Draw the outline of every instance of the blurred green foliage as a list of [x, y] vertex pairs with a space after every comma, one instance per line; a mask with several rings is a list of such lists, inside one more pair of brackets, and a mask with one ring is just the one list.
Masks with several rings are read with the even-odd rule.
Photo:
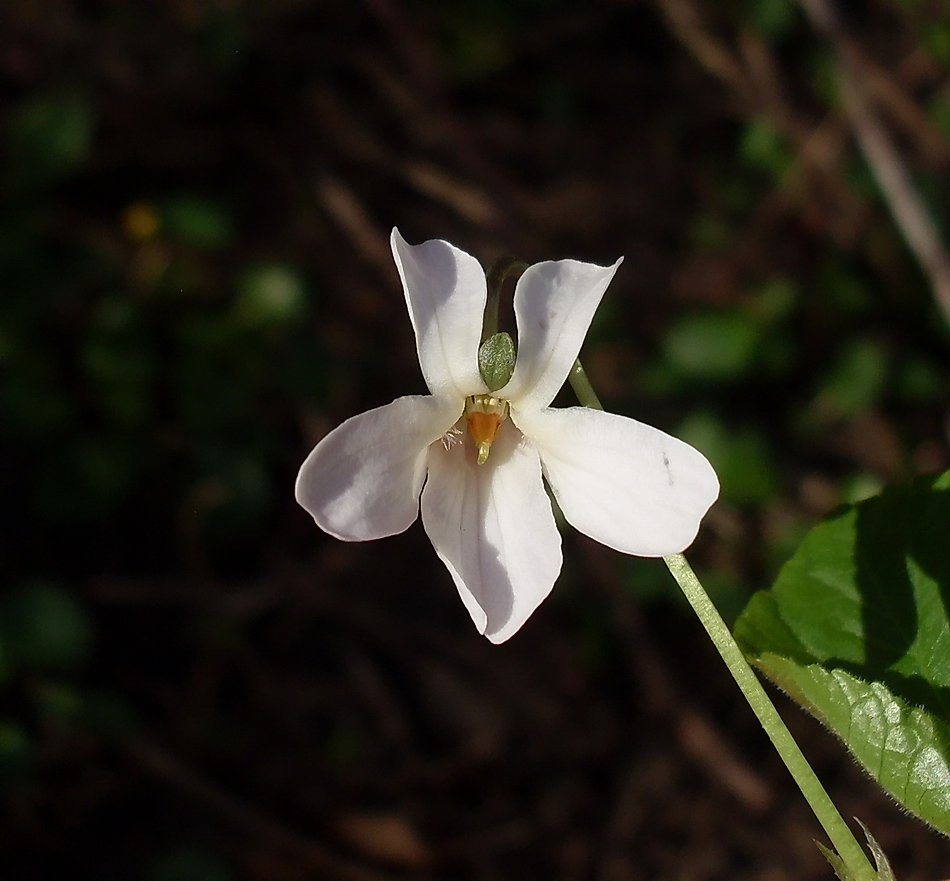
[[786, 140], [770, 121], [758, 118], [747, 125], [739, 149], [739, 155], [744, 161], [779, 180], [789, 168], [794, 156]]
[[747, 18], [765, 36], [777, 41], [787, 33], [800, 13], [799, 5], [793, 0], [747, 0]]
[[721, 483], [723, 500], [735, 504], [764, 503], [773, 498], [779, 490], [779, 473], [770, 445], [760, 429], [753, 427], [741, 427], [726, 424], [714, 414], [708, 411], [694, 413], [681, 424], [677, 432], [680, 437], [704, 452], [716, 469]]
[[664, 356], [675, 372], [687, 379], [701, 381], [730, 380], [746, 374], [753, 364], [760, 339], [758, 328], [750, 315], [741, 312], [724, 310], [712, 313], [691, 313], [680, 319], [668, 332], [664, 342]]
[[79, 170], [88, 157], [93, 137], [92, 110], [75, 96], [30, 98], [11, 116], [6, 145], [16, 180], [33, 188], [32, 201], [0, 199], [0, 285], [8, 293], [0, 304], [0, 418], [25, 459], [31, 502], [41, 515], [65, 521], [109, 517], [140, 488], [156, 482], [176, 489], [181, 499], [207, 483], [215, 487], [208, 507], [226, 510], [214, 523], [229, 530], [255, 522], [269, 511], [271, 471], [283, 457], [271, 418], [275, 407], [289, 415], [300, 400], [317, 400], [325, 393], [325, 365], [316, 339], [307, 333], [313, 288], [300, 270], [286, 262], [238, 262], [229, 279], [221, 276], [213, 254], [237, 247], [239, 234], [232, 212], [221, 201], [198, 193], [176, 193], [155, 201], [133, 199], [101, 234], [109, 237], [109, 247], [75, 238], [65, 243], [55, 227], [56, 181]]
[[94, 122], [94, 110], [88, 98], [76, 92], [55, 92], [32, 96], [22, 103], [12, 115], [8, 126], [6, 149], [8, 183], [13, 183], [17, 189], [24, 190], [50, 184], [80, 167], [88, 158], [93, 144]]
[[77, 666], [88, 658], [93, 638], [93, 625], [86, 611], [71, 592], [61, 586], [51, 583], [35, 582], [24, 585], [0, 598], [0, 643], [3, 647], [4, 665], [8, 675], [18, 669], [25, 668], [34, 670], [59, 671]]
[[177, 848], [156, 858], [150, 868], [148, 875], [149, 881], [231, 881], [235, 876], [228, 866], [212, 852], [201, 848], [188, 847], [186, 848]]

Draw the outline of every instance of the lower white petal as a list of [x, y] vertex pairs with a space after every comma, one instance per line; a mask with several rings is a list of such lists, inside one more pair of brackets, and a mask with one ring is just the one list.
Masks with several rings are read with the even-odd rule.
[[298, 474], [295, 491], [297, 501], [312, 515], [318, 526], [337, 538], [350, 541], [370, 540], [399, 533], [408, 528], [418, 516], [420, 491], [425, 480], [427, 447], [447, 432], [461, 415], [463, 402], [428, 396], [401, 397], [389, 404], [350, 418], [323, 438], [305, 460]]
[[525, 412], [512, 412], [512, 420], [537, 445], [546, 477], [567, 521], [580, 531], [617, 551], [640, 556], [664, 556], [681, 552], [693, 542], [703, 516], [719, 495], [719, 481], [707, 459], [691, 446], [655, 428], [619, 415], [582, 407]]
[[496, 644], [512, 637], [550, 592], [561, 568], [561, 543], [548, 497], [544, 491], [537, 449], [509, 422], [504, 423], [493, 443], [488, 461], [477, 466], [471, 441], [446, 449], [436, 444], [430, 449], [428, 477], [421, 502], [423, 524], [439, 556], [446, 565], [477, 628]]

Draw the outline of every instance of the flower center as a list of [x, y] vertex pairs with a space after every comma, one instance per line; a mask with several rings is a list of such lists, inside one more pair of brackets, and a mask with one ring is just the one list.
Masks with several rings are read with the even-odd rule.
[[464, 413], [467, 420], [468, 428], [477, 449], [477, 464], [481, 465], [487, 460], [490, 452], [491, 445], [495, 438], [502, 422], [507, 418], [509, 410], [508, 402], [488, 394], [477, 394], [466, 399]]

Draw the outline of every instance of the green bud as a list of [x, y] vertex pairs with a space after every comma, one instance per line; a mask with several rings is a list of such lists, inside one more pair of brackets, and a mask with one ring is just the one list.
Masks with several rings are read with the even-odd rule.
[[479, 368], [482, 378], [490, 391], [495, 391], [507, 384], [513, 372], [515, 364], [515, 347], [511, 336], [503, 331], [492, 335], [481, 345], [478, 354]]

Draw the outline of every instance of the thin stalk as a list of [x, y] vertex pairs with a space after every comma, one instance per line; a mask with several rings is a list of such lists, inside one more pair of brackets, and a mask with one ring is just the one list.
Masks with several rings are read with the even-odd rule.
[[682, 553], [663, 558], [744, 695], [846, 867], [855, 881], [875, 881], [879, 876], [813, 770], [721, 617]]
[[[711, 601], [698, 578], [681, 553], [663, 558], [665, 562], [696, 614], [766, 733], [769, 737], [854, 881], [876, 881], [878, 876], [857, 840], [824, 788], [782, 719], [729, 629]], [[580, 404], [595, 409], [604, 409], [578, 358], [570, 371], [569, 380]]]
[[603, 410], [603, 407], [581, 364], [580, 360], [576, 359], [568, 377], [571, 386], [581, 405], [593, 409]]
[[498, 332], [498, 316], [501, 290], [504, 283], [510, 277], [520, 277], [528, 267], [527, 263], [517, 260], [513, 257], [505, 255], [496, 259], [486, 273], [487, 287], [487, 296], [483, 322], [482, 343]]

